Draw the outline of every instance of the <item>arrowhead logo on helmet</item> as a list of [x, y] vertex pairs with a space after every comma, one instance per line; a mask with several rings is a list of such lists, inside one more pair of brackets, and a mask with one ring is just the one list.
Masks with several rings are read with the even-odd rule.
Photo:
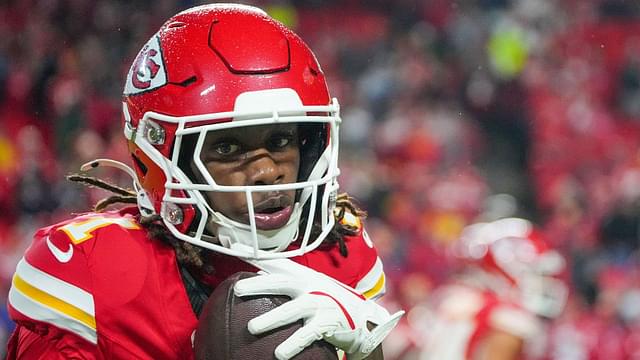
[[124, 92], [126, 95], [130, 95], [159, 88], [167, 83], [167, 79], [166, 72], [159, 41], [158, 36], [154, 35], [141, 50], [137, 56], [128, 74]]

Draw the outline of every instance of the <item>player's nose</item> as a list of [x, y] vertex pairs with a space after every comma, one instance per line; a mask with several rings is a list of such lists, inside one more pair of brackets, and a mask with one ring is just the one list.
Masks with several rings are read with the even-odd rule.
[[248, 174], [247, 175], [249, 185], [271, 185], [281, 183], [284, 177], [284, 173], [281, 167], [274, 159], [268, 151], [264, 150], [254, 155], [252, 160], [249, 164], [247, 170]]

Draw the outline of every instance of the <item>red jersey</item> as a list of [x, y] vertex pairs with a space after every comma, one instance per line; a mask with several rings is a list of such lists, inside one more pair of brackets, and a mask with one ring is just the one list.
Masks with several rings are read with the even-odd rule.
[[[9, 343], [8, 359], [69, 359], [193, 359], [192, 335], [197, 325], [197, 320], [187, 294], [173, 248], [155, 239], [149, 239], [146, 229], [139, 225], [137, 209], [128, 208], [123, 210], [103, 213], [90, 213], [37, 231], [33, 242], [17, 266], [9, 296], [8, 306], [10, 315], [18, 325]], [[341, 257], [337, 246], [323, 246], [305, 255], [292, 259], [353, 287], [368, 297], [379, 297], [384, 291], [384, 277], [381, 262], [365, 233], [362, 229], [358, 235], [345, 238], [350, 254], [348, 258]], [[227, 274], [250, 269], [243, 261], [216, 254], [213, 265], [220, 281]], [[214, 286], [217, 280], [214, 276], [209, 283]]]

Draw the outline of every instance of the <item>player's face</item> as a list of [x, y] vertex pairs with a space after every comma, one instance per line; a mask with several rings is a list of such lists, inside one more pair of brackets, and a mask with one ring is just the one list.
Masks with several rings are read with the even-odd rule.
[[[297, 126], [290, 124], [279, 124], [236, 128], [214, 131], [207, 134], [202, 151], [201, 158], [207, 169], [217, 184], [231, 186], [268, 185], [293, 183], [297, 181], [300, 159], [300, 153]], [[295, 199], [295, 190], [272, 192], [252, 192], [256, 224], [259, 229], [268, 230], [280, 228], [287, 223], [292, 212]], [[205, 192], [213, 209], [236, 221], [249, 224], [249, 217], [246, 194], [242, 192]]]

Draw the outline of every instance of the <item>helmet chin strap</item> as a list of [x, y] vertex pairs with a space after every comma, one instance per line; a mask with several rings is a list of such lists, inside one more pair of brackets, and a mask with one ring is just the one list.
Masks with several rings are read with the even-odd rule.
[[[301, 214], [301, 207], [299, 203], [295, 203], [292, 214], [286, 224], [281, 228], [270, 230], [264, 230], [256, 229], [256, 233], [257, 247], [261, 250], [267, 250], [277, 252], [286, 249], [291, 243], [297, 239]], [[255, 244], [254, 239], [254, 235], [251, 226], [231, 219], [219, 212], [213, 210], [206, 201], [205, 206], [211, 215], [211, 221], [218, 227], [213, 231], [221, 245], [230, 248], [232, 244], [237, 243], [244, 244], [253, 248]]]

